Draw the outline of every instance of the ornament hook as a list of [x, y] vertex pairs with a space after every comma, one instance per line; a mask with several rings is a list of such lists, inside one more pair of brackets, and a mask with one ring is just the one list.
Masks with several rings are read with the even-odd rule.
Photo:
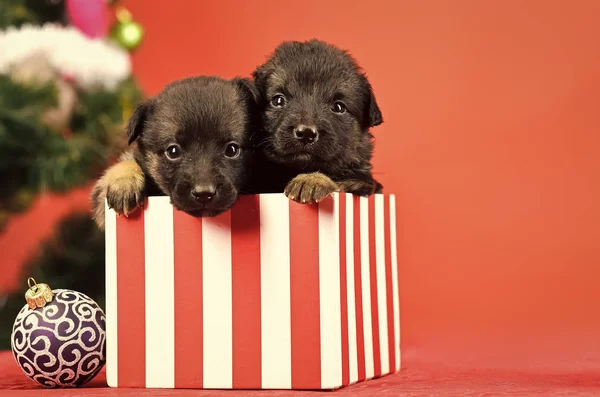
[[129, 22], [132, 20], [132, 16], [131, 12], [124, 7], [122, 6], [118, 6], [116, 12], [116, 17], [119, 22], [124, 23]]
[[30, 289], [34, 287], [34, 286], [38, 284], [37, 283], [35, 279], [33, 277], [29, 277], [27, 281], [28, 285], [28, 286]]

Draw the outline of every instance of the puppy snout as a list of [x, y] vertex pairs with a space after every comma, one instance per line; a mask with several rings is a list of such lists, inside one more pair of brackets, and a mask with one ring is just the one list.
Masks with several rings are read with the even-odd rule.
[[299, 125], [294, 131], [296, 138], [300, 140], [303, 144], [309, 144], [315, 142], [318, 138], [318, 133], [316, 127], [313, 126]]
[[202, 204], [208, 204], [213, 200], [216, 195], [217, 190], [215, 185], [210, 184], [204, 185], [197, 185], [191, 190], [191, 194], [195, 201]]

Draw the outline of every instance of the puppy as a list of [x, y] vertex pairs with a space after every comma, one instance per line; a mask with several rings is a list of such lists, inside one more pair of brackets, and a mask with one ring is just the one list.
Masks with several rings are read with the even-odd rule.
[[175, 208], [195, 216], [214, 216], [230, 208], [245, 189], [251, 160], [250, 137], [257, 124], [256, 113], [257, 93], [251, 81], [239, 78], [229, 81], [214, 77], [194, 77], [171, 83], [157, 96], [140, 104], [129, 121], [127, 131], [130, 144], [135, 143], [133, 148], [122, 157], [122, 161], [108, 169], [93, 189], [91, 197], [94, 221], [103, 229], [105, 200], [119, 214], [127, 215], [143, 204], [147, 195], [169, 195]]
[[371, 162], [373, 148], [372, 139], [369, 129], [382, 123], [382, 115], [369, 82], [355, 61], [347, 52], [321, 41], [313, 40], [306, 42], [285, 42], [278, 46], [266, 63], [258, 67], [253, 74], [259, 94], [263, 128], [260, 147], [264, 156], [259, 167], [265, 177], [253, 181], [261, 192], [283, 192], [291, 199], [302, 203], [317, 202], [336, 191], [343, 191], [359, 195], [368, 195], [381, 192], [383, 186], [373, 178]]

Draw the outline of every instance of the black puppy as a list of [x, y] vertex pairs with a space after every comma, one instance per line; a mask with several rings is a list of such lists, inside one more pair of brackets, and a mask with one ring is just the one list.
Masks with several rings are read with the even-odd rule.
[[[305, 203], [319, 201], [334, 191], [343, 191], [359, 195], [366, 195], [381, 192], [383, 186], [373, 179], [371, 162], [373, 146], [369, 128], [382, 123], [382, 116], [369, 83], [353, 58], [346, 52], [324, 42], [312, 40], [307, 42], [286, 42], [277, 47], [273, 55], [253, 73], [259, 93], [259, 109], [262, 116], [262, 131], [255, 136], [259, 141], [252, 168], [253, 177], [245, 192], [250, 193], [283, 192], [293, 200]], [[143, 202], [144, 172], [131, 161], [123, 161], [108, 170], [98, 189], [107, 195], [115, 210], [127, 213], [135, 209], [136, 197]], [[248, 99], [257, 94], [249, 81], [242, 80], [245, 84]], [[97, 210], [96, 220], [100, 218], [98, 205], [94, 205]], [[128, 204], [119, 206], [120, 201]]]
[[259, 66], [253, 74], [259, 92], [263, 128], [260, 146], [264, 158], [258, 164], [253, 185], [261, 192], [284, 192], [290, 198], [301, 203], [318, 202], [334, 191], [343, 191], [359, 195], [367, 195], [380, 192], [383, 186], [373, 179], [371, 162], [373, 147], [369, 128], [383, 123], [382, 116], [369, 82], [355, 61], [347, 52], [321, 41], [313, 40], [306, 42], [285, 42], [278, 46], [264, 65]]
[[171, 83], [156, 97], [140, 104], [129, 121], [127, 132], [130, 144], [135, 141], [134, 149], [125, 154], [121, 162], [109, 168], [93, 189], [91, 197], [95, 221], [103, 228], [105, 199], [117, 213], [126, 215], [142, 204], [147, 195], [170, 195], [172, 203], [176, 208], [195, 216], [214, 216], [230, 208], [246, 186], [252, 155], [250, 147], [250, 137], [258, 122], [256, 115], [256, 92], [252, 82], [246, 79], [236, 79], [228, 81], [215, 77], [194, 77]]

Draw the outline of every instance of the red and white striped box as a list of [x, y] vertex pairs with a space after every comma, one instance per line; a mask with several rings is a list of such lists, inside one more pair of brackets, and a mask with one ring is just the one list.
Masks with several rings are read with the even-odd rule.
[[107, 374], [108, 384], [113, 387], [239, 389], [333, 389], [400, 370], [400, 335], [395, 202], [394, 195], [377, 195], [362, 199], [348, 194], [337, 194], [317, 205], [301, 205], [288, 200], [282, 193], [240, 197], [233, 209], [214, 218], [195, 218], [172, 208], [167, 197], [150, 197], [144, 211], [134, 217], [117, 217], [113, 210], [106, 210], [106, 258]]

